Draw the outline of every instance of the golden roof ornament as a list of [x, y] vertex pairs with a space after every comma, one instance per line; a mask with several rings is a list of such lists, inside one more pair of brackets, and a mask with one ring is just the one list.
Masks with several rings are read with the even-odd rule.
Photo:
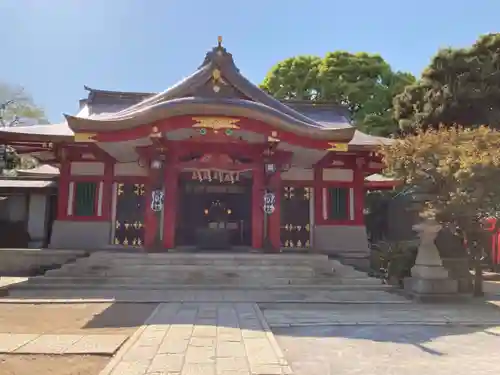
[[218, 36], [218, 48], [222, 48], [222, 43], [223, 39], [222, 36]]

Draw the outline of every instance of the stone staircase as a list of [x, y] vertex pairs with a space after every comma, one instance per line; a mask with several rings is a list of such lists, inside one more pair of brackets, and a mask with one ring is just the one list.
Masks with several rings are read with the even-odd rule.
[[314, 254], [261, 254], [247, 253], [243, 254], [219, 253], [158, 253], [154, 254], [138, 253], [96, 252], [86, 258], [82, 258], [73, 263], [65, 265], [58, 269], [48, 271], [42, 276], [32, 277], [26, 282], [12, 287], [10, 291], [21, 290], [59, 289], [70, 290], [103, 290], [107, 289], [122, 290], [162, 290], [190, 288], [215, 290], [219, 289], [306, 288], [317, 287], [339, 289], [378, 289], [384, 287], [378, 279], [368, 277], [365, 273], [356, 270], [324, 255]]

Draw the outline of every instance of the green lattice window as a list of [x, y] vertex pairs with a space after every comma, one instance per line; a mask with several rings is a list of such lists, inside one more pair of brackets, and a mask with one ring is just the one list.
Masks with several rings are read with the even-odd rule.
[[74, 216], [96, 216], [97, 187], [97, 183], [93, 182], [75, 182], [74, 205]]
[[349, 188], [339, 187], [328, 187], [327, 211], [329, 220], [347, 220], [349, 217]]

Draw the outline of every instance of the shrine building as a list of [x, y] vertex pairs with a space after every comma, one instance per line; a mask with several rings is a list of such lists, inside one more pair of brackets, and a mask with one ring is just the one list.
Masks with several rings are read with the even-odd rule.
[[74, 115], [65, 115], [65, 123], [8, 128], [0, 130], [0, 141], [30, 153], [42, 162], [59, 167], [57, 214], [51, 230], [49, 247], [98, 249], [125, 248], [135, 251], [165, 251], [176, 248], [261, 249], [276, 251], [283, 249], [332, 253], [351, 258], [365, 258], [369, 252], [364, 222], [364, 196], [369, 183], [367, 177], [381, 171], [383, 166], [375, 151], [378, 145], [390, 140], [365, 134], [351, 126], [347, 109], [333, 104], [276, 100], [243, 76], [219, 38], [219, 44], [207, 53], [201, 66], [189, 76], [161, 93], [120, 92], [87, 88], [88, 97], [80, 101], [80, 111]]

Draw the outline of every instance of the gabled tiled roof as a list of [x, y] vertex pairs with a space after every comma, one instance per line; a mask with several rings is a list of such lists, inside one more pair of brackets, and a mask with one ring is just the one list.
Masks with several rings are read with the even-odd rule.
[[[194, 73], [163, 92], [150, 96], [146, 93], [134, 93], [117, 92], [116, 96], [121, 102], [135, 99], [143, 101], [113, 113], [108, 112], [101, 106], [101, 115], [83, 118], [76, 116], [66, 115], [69, 126], [75, 131], [114, 131], [119, 129], [130, 128], [139, 124], [150, 123], [167, 117], [190, 114], [217, 114], [235, 116], [251, 117], [297, 133], [314, 138], [330, 140], [349, 141], [354, 134], [354, 129], [348, 125], [348, 118], [337, 115], [334, 121], [339, 121], [338, 125], [330, 120], [326, 122], [324, 118], [319, 121], [270, 96], [243, 76], [235, 65], [232, 55], [219, 45], [207, 53], [203, 63]], [[219, 75], [223, 83], [232, 86], [240, 95], [236, 97], [219, 96], [215, 94], [198, 96], [196, 91], [214, 79], [214, 75]], [[97, 97], [103, 99], [110, 96], [111, 92], [99, 90], [91, 90], [88, 102], [93, 113], [93, 106], [99, 107]]]

